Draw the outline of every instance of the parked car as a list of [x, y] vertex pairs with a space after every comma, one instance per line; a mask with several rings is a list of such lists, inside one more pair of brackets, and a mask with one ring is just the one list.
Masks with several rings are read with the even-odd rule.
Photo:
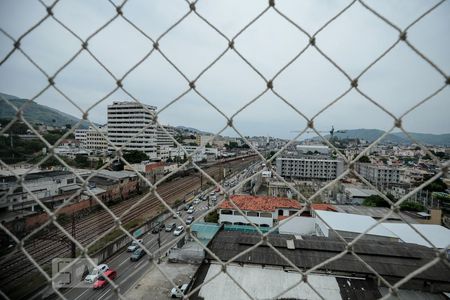
[[94, 283], [102, 273], [108, 270], [109, 268], [107, 264], [100, 264], [92, 270], [90, 274], [85, 277], [84, 281], [87, 283]]
[[165, 225], [164, 224], [160, 222], [158, 222], [154, 223], [154, 224], [151, 232], [155, 234], [159, 232], [165, 228]]
[[188, 284], [185, 284], [178, 286], [178, 290], [177, 288], [172, 288], [170, 295], [173, 298], [182, 298], [188, 287]]
[[191, 206], [191, 204], [187, 204], [184, 206], [184, 210], [187, 211], [188, 211]]
[[178, 226], [174, 232], [172, 233], [176, 236], [179, 236], [184, 230], [184, 226]]
[[186, 224], [191, 224], [193, 222], [194, 218], [191, 214], [190, 216], [188, 216], [186, 220]]
[[201, 202], [200, 201], [197, 197], [193, 202], [194, 205], [195, 203], [195, 205]]
[[[133, 252], [137, 249], [139, 248], [139, 244], [135, 241], [133, 240], [130, 245], [129, 247], [128, 245], [127, 252]], [[138, 239], [137, 241], [142, 244], [143, 243], [143, 239]]]
[[134, 251], [132, 255], [130, 256], [130, 260], [133, 261], [137, 261], [145, 255], [146, 253], [142, 248], [138, 248], [138, 249]]
[[194, 207], [191, 206], [187, 212], [189, 214], [193, 214], [195, 210]]
[[94, 282], [93, 288], [96, 289], [101, 288], [107, 285], [108, 283], [108, 279], [107, 281], [106, 277], [110, 279], [110, 280], [114, 280], [116, 278], [117, 274], [117, 272], [111, 269], [110, 269], [106, 271]]
[[165, 231], [167, 232], [171, 232], [176, 226], [176, 224], [174, 223], [170, 223], [165, 226]]

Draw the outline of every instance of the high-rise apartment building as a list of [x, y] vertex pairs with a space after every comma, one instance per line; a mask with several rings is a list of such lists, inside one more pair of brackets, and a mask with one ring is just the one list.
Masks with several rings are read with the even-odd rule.
[[[152, 159], [157, 157], [157, 126], [152, 120], [151, 112], [156, 112], [156, 107], [135, 102], [115, 102], [111, 105], [108, 105], [108, 138], [115, 146], [120, 147], [126, 143], [125, 150], [135, 150], [144, 152]], [[112, 147], [110, 150], [114, 150]]]

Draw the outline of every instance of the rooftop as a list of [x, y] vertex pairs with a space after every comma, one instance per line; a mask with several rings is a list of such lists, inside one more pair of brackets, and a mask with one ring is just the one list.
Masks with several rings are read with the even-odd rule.
[[[450, 230], [444, 227], [439, 225], [429, 224], [410, 224], [424, 236], [437, 248], [443, 249], [450, 245]], [[427, 247], [433, 247], [407, 224], [403, 223], [382, 223], [384, 227], [385, 227], [396, 235], [404, 242], [408, 243], [412, 243], [420, 245]]]
[[[25, 181], [29, 181], [52, 177], [57, 177], [70, 175], [74, 175], [72, 172], [68, 171], [44, 171], [42, 172], [30, 173], [25, 176]], [[14, 176], [2, 176], [4, 177], [0, 177], [0, 182], [14, 182], [18, 179]]]
[[[326, 222], [326, 226], [335, 230], [340, 231], [360, 233], [364, 232], [373, 225], [377, 223], [377, 221], [371, 217], [363, 215], [352, 214], [336, 212], [327, 211], [323, 211], [317, 210], [315, 213], [323, 220]], [[397, 238], [397, 236], [382, 225], [380, 224], [368, 231], [368, 234], [389, 237]]]
[[[342, 212], [346, 213], [369, 216], [375, 219], [380, 219], [387, 215], [391, 211], [390, 208], [384, 207], [372, 207], [357, 205], [335, 205], [338, 212]], [[389, 216], [385, 221], [390, 221], [401, 222], [406, 221], [409, 223], [417, 223], [417, 220], [407, 215], [402, 212], [398, 213], [394, 213]]]
[[[302, 205], [296, 200], [285, 198], [265, 196], [236, 195], [232, 195], [231, 199], [241, 210], [248, 211], [263, 211], [272, 212], [279, 208], [284, 208], [301, 209]], [[230, 200], [225, 200], [219, 205], [219, 209], [235, 209]]]
[[[412, 244], [386, 241], [360, 240], [354, 244], [353, 249], [355, 253], [375, 270], [379, 274], [392, 283], [396, 282], [434, 259], [436, 255], [432, 249], [418, 245]], [[261, 241], [260, 234], [224, 231], [219, 231], [208, 247], [221, 261], [227, 261], [237, 256], [234, 263], [255, 264], [269, 266], [279, 266], [290, 268], [290, 264], [267, 246], [261, 245], [250, 251], [248, 249]], [[302, 236], [302, 239], [298, 239], [293, 235], [277, 235], [268, 235], [269, 242], [281, 253], [295, 265], [302, 269], [309, 269], [341, 253], [346, 249], [346, 245], [340, 240], [322, 237], [308, 236]], [[351, 276], [370, 276], [374, 274], [368, 269], [353, 255], [349, 253], [337, 259], [333, 260], [316, 271], [325, 271], [336, 274], [354, 274]], [[415, 279], [418, 280], [438, 282], [450, 286], [450, 269], [441, 261], [431, 267], [416, 275]], [[293, 240], [294, 249], [289, 249], [287, 240]], [[206, 258], [214, 261], [214, 257], [208, 254]], [[245, 252], [245, 255], [236, 256]]]

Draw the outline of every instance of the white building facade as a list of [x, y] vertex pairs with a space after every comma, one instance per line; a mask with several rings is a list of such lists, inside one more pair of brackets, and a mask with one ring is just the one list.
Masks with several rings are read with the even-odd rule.
[[[108, 105], [108, 138], [115, 146], [120, 147], [126, 143], [125, 150], [137, 150], [145, 153], [152, 159], [157, 158], [157, 140], [158, 138], [156, 125], [152, 120], [152, 112], [156, 112], [156, 108], [157, 107], [133, 102], [115, 102], [111, 105]], [[113, 151], [113, 147], [109, 147], [109, 150]], [[141, 132], [140, 131], [144, 128], [146, 129]]]
[[332, 180], [344, 172], [344, 163], [340, 160], [321, 158], [294, 158], [282, 157], [276, 159], [276, 167], [277, 173], [284, 177], [300, 179]]

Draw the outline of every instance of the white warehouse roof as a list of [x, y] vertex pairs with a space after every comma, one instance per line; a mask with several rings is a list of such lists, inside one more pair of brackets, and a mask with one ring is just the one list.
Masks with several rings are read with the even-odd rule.
[[[324, 220], [330, 229], [333, 229], [337, 231], [342, 231], [358, 233], [362, 233], [364, 232], [373, 225], [377, 223], [377, 221], [371, 217], [362, 215], [325, 211], [315, 210], [315, 214], [319, 216], [323, 220]], [[389, 237], [397, 238], [397, 236], [381, 224], [380, 224], [368, 231], [368, 234]]]
[[[437, 248], [443, 249], [450, 245], [450, 230], [444, 227], [439, 225], [427, 224], [410, 224], [424, 236]], [[382, 223], [384, 227], [388, 229], [396, 235], [404, 242], [416, 244], [432, 248], [432, 246], [416, 232], [407, 224], [403, 223]]]

